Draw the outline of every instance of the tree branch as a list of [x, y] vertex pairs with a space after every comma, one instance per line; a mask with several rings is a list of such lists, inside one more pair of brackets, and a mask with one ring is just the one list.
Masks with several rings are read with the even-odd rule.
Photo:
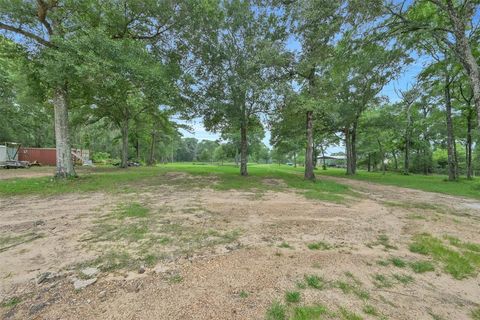
[[38, 43], [48, 47], [55, 47], [52, 43], [45, 39], [39, 36], [25, 30], [12, 26], [0, 22], [0, 30], [2, 29], [4, 30], [11, 31], [24, 36], [37, 42]]

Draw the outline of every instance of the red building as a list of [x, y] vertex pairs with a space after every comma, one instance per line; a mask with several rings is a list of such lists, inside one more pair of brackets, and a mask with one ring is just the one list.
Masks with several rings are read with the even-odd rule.
[[[47, 165], [56, 166], [56, 148], [38, 148], [20, 147], [18, 154], [18, 161], [27, 161], [31, 163], [36, 161], [42, 165]], [[89, 151], [85, 149], [72, 149], [72, 158], [74, 162], [81, 163], [85, 162], [89, 160]]]

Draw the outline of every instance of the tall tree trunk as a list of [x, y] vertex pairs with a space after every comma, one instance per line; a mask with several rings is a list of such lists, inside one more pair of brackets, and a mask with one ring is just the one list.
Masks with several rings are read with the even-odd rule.
[[54, 93], [53, 101], [54, 109], [55, 132], [56, 152], [56, 169], [55, 178], [67, 178], [72, 176], [76, 176], [72, 160], [70, 140], [69, 136], [68, 113], [68, 95], [66, 87], [62, 88], [57, 88]]
[[383, 149], [383, 147], [379, 139], [377, 137], [378, 146], [379, 144], [379, 149], [381, 157], [382, 174], [385, 175], [386, 170], [385, 161], [385, 153]]
[[446, 72], [445, 77], [444, 93], [445, 97], [446, 116], [447, 134], [447, 141], [448, 163], [448, 181], [455, 181], [457, 178], [457, 167], [455, 151], [455, 141], [453, 128], [452, 113], [451, 99], [450, 92], [450, 78], [448, 72]]
[[241, 148], [240, 157], [241, 155], [240, 164], [241, 164], [240, 169], [240, 173], [243, 177], [248, 175], [247, 166], [248, 147], [247, 136], [247, 127], [245, 122], [242, 122], [241, 127]]
[[423, 171], [424, 175], [428, 175], [429, 171], [428, 164], [427, 156], [429, 155], [429, 153], [427, 154], [427, 149], [425, 146], [423, 149]]
[[408, 103], [407, 108], [407, 121], [405, 133], [405, 144], [404, 163], [404, 167], [403, 174], [405, 175], [409, 175], [410, 157], [409, 159], [410, 153], [410, 147], [411, 141], [410, 143], [411, 135], [411, 116], [410, 109], [411, 105], [412, 104]]
[[147, 164], [149, 166], [153, 166], [153, 165], [155, 162], [155, 155], [156, 137], [156, 132], [154, 131], [152, 131], [151, 136], [151, 141], [149, 153], [149, 158]]
[[392, 155], [394, 159], [394, 167], [397, 172], [398, 169], [398, 162], [396, 152], [395, 150], [392, 150]]
[[313, 111], [306, 111], [306, 138], [307, 142], [305, 158], [305, 166], [304, 179], [314, 181], [315, 179], [313, 160]]
[[370, 172], [371, 170], [371, 153], [368, 153], [367, 167], [367, 171]]
[[127, 120], [125, 121], [124, 121], [121, 128], [122, 144], [122, 152], [121, 163], [120, 167], [123, 168], [127, 168], [128, 166], [128, 133], [129, 127], [128, 120]]
[[471, 109], [468, 110], [467, 119], [467, 131], [466, 152], [466, 157], [467, 171], [466, 173], [467, 179], [472, 179], [473, 175], [472, 156], [472, 117], [473, 117]]
[[352, 148], [351, 129], [348, 127], [346, 128], [345, 129], [345, 136], [346, 156], [346, 174], [349, 175], [353, 175], [354, 173], [352, 169], [353, 165], [352, 164], [353, 161]]
[[[454, 25], [454, 32], [456, 40], [456, 46], [454, 52], [457, 56], [464, 67], [469, 78], [473, 94], [474, 103], [478, 118], [480, 119], [480, 69], [476, 59], [473, 53], [468, 39], [465, 33], [465, 24], [462, 20], [463, 17], [460, 17], [450, 10], [449, 12], [450, 17]], [[478, 123], [480, 129], [480, 120]]]
[[140, 148], [138, 135], [135, 139], [135, 145], [136, 157], [136, 161], [139, 161], [140, 159]]
[[353, 125], [351, 135], [351, 152], [352, 160], [351, 165], [352, 163], [352, 168], [351, 170], [353, 175], [357, 174], [356, 173], [357, 161], [356, 140], [357, 136], [357, 130], [358, 120], [356, 120]]
[[297, 159], [296, 154], [296, 153], [295, 150], [293, 154], [294, 162], [294, 168], [298, 167], [297, 166], [297, 162], [296, 157]]

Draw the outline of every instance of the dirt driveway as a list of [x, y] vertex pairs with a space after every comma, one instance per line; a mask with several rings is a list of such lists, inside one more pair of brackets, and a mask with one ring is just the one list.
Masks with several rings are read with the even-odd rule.
[[[281, 319], [281, 310], [295, 319], [316, 319], [320, 316], [333, 319], [468, 319], [480, 302], [480, 278], [477, 271], [459, 280], [446, 271], [443, 262], [430, 256], [412, 252], [410, 246], [418, 234], [427, 233], [434, 239], [460, 239], [458, 243], [480, 244], [480, 204], [471, 200], [350, 180], [335, 179], [350, 186], [361, 195], [339, 204], [309, 200], [294, 192], [268, 192], [214, 191], [208, 188], [185, 189], [162, 185], [144, 186], [129, 194], [88, 193], [47, 197], [20, 197], [0, 198], [0, 302], [0, 316], [6, 319], [264, 319], [267, 315], [272, 319]], [[430, 261], [435, 270], [419, 272], [414, 266]], [[287, 292], [299, 292], [299, 302], [286, 298]], [[75, 291], [74, 281], [92, 283]], [[168, 175], [169, 179], [191, 179], [186, 175]]]

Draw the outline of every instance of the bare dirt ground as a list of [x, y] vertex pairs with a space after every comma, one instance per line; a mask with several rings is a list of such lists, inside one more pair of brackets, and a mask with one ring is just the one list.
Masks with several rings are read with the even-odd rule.
[[[36, 166], [25, 169], [8, 169], [0, 168], [0, 181], [5, 179], [20, 178], [29, 178], [44, 177], [53, 176], [56, 167], [48, 166], [34, 167]], [[75, 169], [79, 174], [91, 171], [93, 169], [90, 167], [78, 167], [78, 165]]]
[[[477, 201], [413, 190], [342, 179], [335, 180], [349, 185], [362, 196], [340, 204], [308, 200], [294, 192], [268, 192], [260, 196], [253, 192], [229, 191], [215, 191], [209, 188], [177, 189], [173, 186], [144, 186], [130, 194], [108, 194], [100, 192], [42, 198], [36, 196], [0, 198], [0, 233], [3, 240], [0, 250], [0, 315], [3, 319], [263, 319], [274, 300], [285, 304], [285, 291], [294, 290], [301, 292], [300, 305], [322, 304], [334, 312], [328, 318], [350, 319], [338, 312], [342, 308], [358, 314], [365, 319], [470, 319], [470, 312], [480, 306], [480, 278], [478, 274], [458, 281], [444, 271], [439, 263], [434, 272], [414, 273], [409, 267], [401, 268], [376, 263], [396, 256], [406, 261], [426, 260], [424, 256], [409, 251], [409, 245], [416, 234], [427, 232], [438, 238], [449, 235], [474, 243], [480, 243], [480, 205]], [[86, 263], [100, 269], [95, 283], [81, 290], [75, 290], [72, 283]], [[317, 275], [325, 280], [321, 289], [301, 285], [307, 275]], [[137, 211], [130, 216], [122, 207], [133, 203], [148, 208], [148, 214]], [[310, 250], [307, 245], [318, 241], [325, 245], [321, 250]], [[170, 174], [166, 179], [189, 179], [186, 174]], [[376, 315], [368, 314], [361, 310], [368, 304], [374, 307]], [[145, 259], [145, 270], [129, 261]], [[378, 275], [382, 275], [391, 285], [378, 285]], [[400, 276], [411, 276], [409, 281], [396, 281]], [[116, 250], [112, 256], [107, 250]]]

